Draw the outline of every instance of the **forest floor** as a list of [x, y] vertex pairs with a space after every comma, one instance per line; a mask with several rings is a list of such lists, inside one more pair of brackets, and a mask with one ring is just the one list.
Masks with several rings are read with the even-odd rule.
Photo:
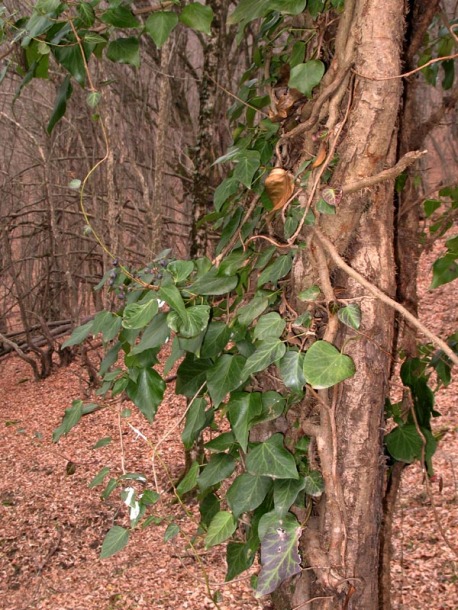
[[[50, 440], [72, 400], [87, 396], [86, 372], [76, 362], [40, 382], [35, 382], [27, 365], [15, 356], [0, 361], [0, 610], [202, 610], [215, 608], [209, 596], [218, 592], [220, 610], [252, 610], [264, 607], [252, 594], [248, 577], [224, 584], [225, 562], [223, 551], [218, 548], [206, 550], [198, 538], [192, 550], [190, 542], [198, 517], [197, 505], [192, 499], [187, 506], [187, 515], [169, 491], [170, 481], [178, 476], [183, 465], [183, 453], [180, 445], [179, 422], [184, 410], [183, 400], [172, 395], [170, 388], [157, 419], [151, 428], [133, 408], [129, 417], [119, 416], [131, 403], [118, 400], [104, 401], [105, 409], [84, 417], [78, 425], [56, 445]], [[393, 610], [458, 610], [458, 561], [448, 544], [455, 545], [458, 538], [458, 418], [456, 409], [458, 386], [456, 382], [438, 395], [437, 408], [443, 415], [434, 422], [435, 430], [447, 429], [434, 459], [436, 476], [431, 484], [432, 497], [426, 492], [423, 473], [417, 465], [405, 469], [394, 526]], [[104, 465], [111, 468], [110, 476], [119, 476], [124, 471], [146, 474], [148, 488], [154, 489], [151, 447], [166, 435], [156, 466], [158, 487], [166, 493], [152, 511], [158, 524], [134, 531], [126, 549], [107, 559], [98, 559], [104, 534], [115, 524], [127, 526], [129, 515], [117, 489], [105, 502], [100, 497], [103, 487], [88, 488], [88, 484]], [[445, 337], [458, 327], [456, 288], [453, 283], [428, 293], [431, 255], [423, 261], [423, 271], [420, 275], [421, 317], [432, 330]], [[162, 540], [170, 522], [180, 526], [180, 534], [166, 543]], [[113, 440], [103, 447], [93, 448], [97, 441], [109, 436]]]

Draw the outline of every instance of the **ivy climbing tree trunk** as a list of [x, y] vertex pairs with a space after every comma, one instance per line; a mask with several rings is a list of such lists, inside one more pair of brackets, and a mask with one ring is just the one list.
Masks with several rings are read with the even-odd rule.
[[[384, 464], [382, 444], [384, 399], [387, 394], [393, 345], [394, 313], [389, 307], [373, 298], [355, 279], [335, 267], [335, 260], [331, 260], [329, 245], [359, 273], [392, 298], [395, 293], [393, 180], [378, 182], [368, 188], [357, 188], [361, 179], [378, 174], [396, 162], [397, 140], [397, 120], [401, 91], [400, 79], [387, 79], [400, 73], [402, 41], [404, 30], [404, 3], [400, 0], [391, 0], [382, 6], [373, 0], [346, 3], [337, 34], [335, 58], [317, 98], [325, 103], [316, 116], [325, 117], [331, 134], [329, 146], [334, 147], [339, 160], [332, 179], [332, 186], [343, 191], [344, 195], [335, 215], [321, 216], [319, 227], [326, 239], [308, 236], [309, 254], [297, 259], [293, 273], [295, 293], [313, 284], [317, 279], [327, 300], [329, 318], [324, 338], [344, 350], [351, 343], [351, 354], [356, 366], [356, 376], [331, 390], [321, 390], [304, 401], [301, 417], [302, 430], [312, 437], [325, 483], [325, 496], [315, 505], [302, 537], [300, 546], [308, 568], [293, 583], [274, 596], [275, 607], [279, 610], [300, 605], [315, 598], [307, 607], [318, 609], [351, 608], [369, 610], [378, 608], [379, 541], [384, 481]], [[358, 334], [336, 329], [332, 307], [337, 286], [344, 296], [359, 299], [363, 322]], [[306, 138], [309, 131], [316, 130], [316, 123], [304, 130]], [[349, 66], [354, 65], [355, 77], [350, 76]]]

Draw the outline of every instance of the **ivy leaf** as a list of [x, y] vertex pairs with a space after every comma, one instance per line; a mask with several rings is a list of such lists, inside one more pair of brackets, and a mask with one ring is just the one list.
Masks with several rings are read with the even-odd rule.
[[117, 7], [107, 9], [100, 17], [100, 20], [105, 23], [116, 27], [117, 28], [134, 28], [139, 27], [140, 23], [136, 17], [132, 13], [129, 9], [124, 6], [115, 6]]
[[104, 539], [100, 555], [101, 559], [110, 557], [124, 548], [127, 544], [129, 540], [130, 531], [120, 526], [113, 526], [107, 533]]
[[264, 296], [255, 296], [250, 302], [239, 309], [237, 314], [237, 318], [240, 324], [244, 326], [250, 325], [268, 306], [268, 299]]
[[314, 343], [307, 351], [304, 357], [303, 366], [303, 370], [306, 381], [315, 389], [323, 389], [331, 387], [355, 374], [355, 367], [351, 358], [341, 353], [331, 344], [325, 341], [319, 340]]
[[207, 371], [207, 385], [209, 393], [215, 405], [221, 404], [221, 402], [228, 393], [238, 388], [243, 382], [242, 371], [244, 367], [246, 360], [243, 356], [225, 354], [218, 358], [216, 365]]
[[304, 489], [305, 485], [305, 481], [304, 478], [296, 479], [276, 480], [274, 483], [274, 491], [273, 493], [275, 509], [275, 513], [280, 517], [286, 515], [290, 508], [294, 503], [300, 491]]
[[[390, 454], [395, 460], [407, 463], [411, 463], [417, 459], [420, 459], [422, 454], [423, 440], [420, 436], [414, 424], [407, 424], [395, 427], [389, 434], [385, 436], [385, 444]], [[430, 459], [434, 453], [437, 445], [437, 442], [429, 430], [421, 428], [422, 433], [425, 437], [427, 442], [425, 450], [425, 456], [426, 460]]]
[[277, 312], [271, 312], [260, 317], [256, 324], [253, 335], [255, 340], [258, 339], [264, 339], [272, 337], [279, 338], [283, 332], [286, 326], [286, 323]]
[[208, 449], [212, 451], [223, 452], [229, 449], [232, 449], [236, 443], [235, 435], [231, 432], [225, 432], [209, 441], [204, 445], [206, 449]]
[[46, 129], [48, 134], [51, 134], [54, 128], [57, 123], [65, 114], [67, 106], [67, 102], [73, 92], [73, 88], [70, 81], [70, 77], [66, 76], [59, 88], [58, 91], [53, 110]]
[[235, 469], [236, 463], [233, 457], [225, 453], [219, 453], [214, 455], [213, 455], [208, 463], [203, 469], [197, 480], [200, 489], [204, 490], [220, 482], [230, 476]]
[[186, 309], [186, 318], [184, 323], [179, 326], [179, 335], [186, 338], [191, 338], [195, 337], [204, 331], [207, 327], [210, 314], [210, 307], [207, 305], [198, 305]]
[[313, 285], [308, 288], [302, 291], [298, 294], [298, 298], [302, 301], [316, 301], [320, 294], [320, 289], [317, 285]]
[[186, 421], [184, 429], [181, 436], [184, 447], [188, 450], [192, 447], [194, 443], [205, 426], [206, 420], [205, 410], [206, 406], [206, 401], [202, 398], [196, 398], [188, 410], [186, 416]]
[[337, 314], [340, 321], [347, 326], [356, 329], [360, 329], [361, 319], [361, 308], [356, 304], [352, 303], [347, 306], [340, 309]]
[[173, 12], [159, 11], [149, 16], [145, 24], [145, 30], [159, 49], [161, 48], [168, 38], [172, 30], [174, 29], [178, 22], [178, 16]]
[[249, 452], [246, 459], [246, 468], [249, 473], [262, 476], [268, 476], [275, 479], [299, 479], [299, 476], [294, 458], [283, 446], [283, 438], [282, 434], [278, 433], [272, 436], [267, 440], [263, 442]]
[[276, 10], [282, 13], [293, 15], [297, 15], [303, 12], [306, 6], [307, 2], [306, 0], [271, 0], [271, 6], [272, 10]]
[[311, 470], [304, 478], [304, 487], [306, 494], [315, 497], [320, 497], [324, 491], [324, 482], [322, 476], [320, 472], [316, 470]]
[[272, 8], [273, 0], [240, 0], [236, 8], [233, 13], [228, 16], [228, 24], [236, 24], [241, 22], [246, 23], [252, 20], [266, 15]]
[[139, 354], [146, 350], [164, 345], [170, 334], [170, 330], [167, 323], [167, 313], [161, 312], [155, 316], [151, 322], [144, 331], [140, 342], [134, 346], [131, 352], [132, 355]]
[[173, 285], [169, 285], [167, 286], [163, 286], [159, 289], [158, 294], [159, 298], [166, 302], [169, 306], [177, 312], [181, 319], [184, 324], [187, 320], [187, 314], [185, 305], [182, 297], [179, 290]]
[[250, 568], [253, 563], [255, 557], [255, 553], [249, 543], [229, 542], [227, 546], [226, 553], [227, 571], [225, 579], [226, 582], [233, 579], [249, 568]]
[[226, 495], [226, 499], [235, 517], [237, 517], [246, 512], [251, 511], [258, 507], [263, 501], [270, 489], [272, 482], [269, 477], [255, 475], [248, 473], [243, 473], [235, 479], [231, 486], [228, 490]]
[[58, 428], [54, 430], [52, 438], [53, 442], [56, 443], [58, 442], [62, 435], [66, 435], [80, 420], [83, 414], [83, 402], [80, 400], [74, 400], [71, 407], [65, 410], [65, 413], [61, 424]]
[[159, 405], [162, 401], [165, 389], [165, 383], [161, 376], [153, 369], [140, 369], [136, 382], [130, 380], [126, 389], [126, 393], [150, 423], [153, 421]]
[[458, 264], [456, 261], [458, 257], [458, 253], [454, 252], [449, 252], [445, 255], [437, 259], [433, 264], [433, 278], [430, 287], [431, 290], [436, 288], [444, 284], [451, 282], [457, 278], [458, 278]]
[[220, 211], [223, 205], [227, 199], [231, 196], [236, 193], [239, 187], [239, 182], [233, 177], [229, 177], [219, 184], [214, 193], [214, 204], [216, 211]]
[[247, 450], [249, 434], [250, 424], [262, 411], [262, 403], [260, 393], [240, 392], [232, 395], [227, 405], [228, 418], [235, 437], [244, 452]]
[[126, 306], [123, 313], [122, 326], [128, 329], [140, 329], [146, 327], [158, 312], [158, 301], [154, 298], [143, 304], [137, 303], [133, 303]]
[[231, 328], [225, 323], [220, 321], [216, 321], [209, 324], [201, 349], [201, 356], [205, 358], [215, 358], [221, 353], [228, 343], [231, 333]]
[[[83, 87], [86, 79], [85, 61], [83, 58], [80, 47], [76, 44], [77, 43], [65, 46], [53, 46], [53, 53], [56, 59], [75, 79]], [[86, 60], [89, 55], [89, 49], [88, 45], [83, 45], [86, 57]]]
[[111, 61], [119, 63], [132, 65], [136, 67], [140, 67], [140, 47], [138, 38], [134, 37], [128, 37], [126, 38], [119, 38], [109, 43], [107, 50], [107, 56]]
[[312, 89], [320, 83], [325, 71], [324, 63], [319, 60], [310, 60], [307, 62], [298, 64], [291, 69], [290, 76], [288, 84], [290, 88], [295, 88], [308, 97], [312, 97]]
[[194, 461], [185, 476], [176, 487], [176, 490], [179, 496], [182, 496], [190, 491], [195, 488], [197, 484], [197, 480], [199, 473], [199, 465], [197, 461]]
[[94, 321], [92, 320], [85, 324], [74, 329], [69, 339], [68, 339], [63, 343], [62, 348], [81, 344], [91, 333]]
[[194, 269], [194, 265], [193, 261], [176, 260], [171, 262], [167, 265], [167, 269], [173, 277], [175, 283], [180, 283], [187, 279]]
[[213, 10], [209, 7], [196, 2], [186, 5], [183, 9], [180, 15], [180, 21], [189, 27], [197, 31], [203, 32], [204, 34], [211, 35], [211, 25], [213, 18]]
[[244, 379], [257, 372], [264, 370], [270, 365], [280, 360], [285, 353], [286, 347], [283, 342], [275, 337], [271, 337], [260, 341], [256, 347], [256, 351], [248, 357], [243, 370], [242, 375]]
[[280, 361], [278, 365], [283, 382], [287, 388], [292, 390], [295, 392], [301, 392], [306, 382], [303, 371], [303, 366], [304, 354], [293, 350], [288, 350]]
[[237, 286], [238, 280], [237, 276], [224, 276], [222, 277], [217, 275], [218, 271], [216, 268], [213, 268], [186, 289], [190, 294], [202, 295], [207, 296], [207, 295], [216, 296], [227, 294], [229, 293]]
[[237, 522], [234, 518], [232, 514], [226, 511], [219, 511], [213, 518], [210, 524], [205, 541], [205, 546], [207, 549], [220, 543], [228, 539], [234, 532], [237, 526]]
[[253, 177], [260, 165], [260, 153], [257, 151], [252, 151], [246, 150], [240, 156], [233, 173], [233, 178], [241, 183], [248, 188], [252, 186]]
[[163, 537], [164, 542], [167, 542], [175, 537], [179, 534], [180, 530], [179, 526], [174, 523], [172, 523], [168, 525], [164, 534], [164, 539]]
[[257, 286], [260, 287], [264, 284], [270, 282], [268, 283], [276, 284], [280, 278], [281, 279], [287, 275], [291, 269], [292, 263], [292, 257], [289, 253], [288, 255], [279, 256], [276, 260], [263, 270], [258, 279]]
[[257, 597], [269, 594], [279, 587], [284, 580], [301, 572], [300, 557], [298, 549], [300, 535], [302, 530], [297, 521], [292, 515], [287, 515], [287, 518], [279, 518], [270, 525], [261, 540], [261, 562], [262, 566], [258, 578], [256, 592]]
[[277, 392], [273, 391], [269, 391], [261, 393], [261, 408], [260, 412], [252, 417], [251, 422], [253, 425], [275, 419], [283, 413], [286, 402], [285, 398]]
[[212, 361], [208, 359], [198, 359], [192, 354], [188, 354], [180, 365], [177, 372], [176, 393], [181, 394], [189, 398], [192, 398], [206, 380], [206, 374], [209, 367], [212, 366]]

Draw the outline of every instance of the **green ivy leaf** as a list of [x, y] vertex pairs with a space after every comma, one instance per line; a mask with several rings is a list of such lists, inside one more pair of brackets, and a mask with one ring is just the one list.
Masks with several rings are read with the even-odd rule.
[[273, 0], [240, 0], [234, 12], [229, 15], [228, 20], [228, 24], [236, 24], [241, 22], [246, 23], [252, 20], [266, 15], [272, 8]]
[[272, 263], [267, 267], [263, 270], [258, 279], [257, 286], [260, 287], [264, 284], [269, 282], [275, 285], [278, 281], [284, 277], [290, 272], [292, 264], [292, 258], [291, 254], [289, 254], [280, 256]]
[[325, 71], [324, 63], [319, 60], [310, 60], [305, 63], [299, 63], [291, 69], [290, 76], [288, 84], [290, 88], [295, 88], [308, 97], [312, 96], [313, 88], [320, 83]]
[[248, 473], [243, 473], [235, 479], [231, 486], [228, 490], [226, 495], [226, 499], [235, 517], [239, 516], [243, 513], [254, 510], [261, 504], [271, 488], [272, 482], [269, 477], [255, 475]]
[[185, 476], [180, 482], [176, 488], [176, 490], [179, 496], [182, 496], [190, 491], [196, 487], [200, 468], [198, 462], [194, 461]]
[[107, 446], [107, 445], [111, 443], [112, 439], [109, 435], [108, 437], [104, 437], [98, 440], [92, 447], [92, 449], [96, 449]]
[[283, 332], [286, 326], [286, 323], [277, 312], [271, 312], [260, 317], [256, 324], [253, 335], [255, 340], [264, 339], [272, 337], [279, 338]]
[[283, 438], [282, 434], [278, 433], [272, 436], [267, 440], [263, 442], [249, 452], [246, 459], [246, 467], [248, 472], [255, 475], [268, 476], [275, 479], [299, 479], [299, 476], [294, 458], [283, 446]]
[[130, 380], [126, 389], [126, 393], [150, 423], [153, 421], [159, 405], [162, 401], [165, 389], [165, 382], [155, 370], [151, 369], [140, 369], [136, 382]]
[[186, 5], [183, 9], [179, 17], [180, 21], [189, 27], [197, 31], [203, 32], [204, 34], [211, 35], [211, 25], [213, 18], [213, 11], [210, 6], [205, 6], [197, 2]]
[[318, 297], [319, 297], [321, 292], [320, 288], [316, 285], [313, 285], [308, 288], [302, 291], [298, 294], [298, 298], [302, 301], [316, 301]]
[[237, 318], [239, 323], [244, 326], [248, 326], [267, 308], [269, 303], [267, 298], [264, 296], [255, 296], [250, 302], [239, 309], [237, 314]]
[[236, 166], [233, 173], [233, 178], [241, 183], [248, 188], [251, 187], [254, 175], [260, 166], [260, 153], [257, 151], [252, 151], [246, 150], [240, 155]]
[[163, 537], [164, 542], [167, 542], [175, 537], [179, 534], [180, 530], [179, 526], [174, 523], [172, 523], [168, 525], [164, 534], [164, 539]]
[[198, 485], [201, 490], [204, 490], [220, 482], [230, 476], [235, 469], [236, 463], [233, 457], [224, 453], [220, 453], [213, 455], [208, 463], [203, 469], [197, 480]]
[[164, 345], [169, 337], [170, 333], [170, 330], [167, 323], [167, 313], [163, 312], [156, 315], [144, 331], [139, 343], [133, 347], [131, 354], [134, 355], [142, 353], [144, 351]]
[[[395, 460], [407, 463], [411, 463], [417, 459], [421, 459], [423, 443], [423, 439], [420, 436], [414, 424], [406, 424], [395, 427], [389, 434], [385, 436], [385, 444], [390, 454]], [[434, 453], [437, 446], [437, 442], [434, 438], [430, 431], [422, 428], [422, 433], [425, 437], [427, 442], [425, 450], [425, 456], [426, 460], [430, 459]]]
[[239, 186], [239, 182], [233, 177], [229, 177], [220, 183], [215, 190], [214, 195], [214, 204], [216, 211], [220, 211], [222, 207], [226, 200], [238, 191]]
[[323, 389], [331, 387], [355, 374], [355, 367], [351, 358], [341, 353], [331, 344], [325, 341], [320, 341], [315, 342], [307, 351], [304, 357], [303, 366], [303, 370], [306, 381], [315, 389]]
[[234, 518], [232, 514], [226, 511], [219, 511], [213, 518], [210, 524], [205, 540], [205, 546], [207, 549], [227, 540], [234, 532], [237, 526], [237, 522]]
[[120, 526], [113, 526], [107, 533], [104, 539], [100, 555], [101, 559], [110, 557], [124, 548], [127, 544], [129, 540], [130, 531]]
[[201, 349], [201, 356], [205, 358], [216, 358], [224, 350], [229, 340], [231, 333], [231, 328], [225, 323], [220, 321], [216, 321], [209, 324]]
[[232, 449], [236, 443], [235, 435], [231, 432], [225, 432], [211, 440], [205, 443], [205, 448], [212, 451], [223, 452], [229, 449]]
[[295, 392], [301, 392], [303, 389], [306, 382], [303, 371], [303, 366], [304, 354], [293, 350], [288, 350], [280, 361], [278, 365], [283, 382], [287, 388]]
[[347, 306], [340, 309], [337, 314], [340, 321], [347, 326], [351, 328], [358, 329], [360, 328], [361, 320], [361, 308], [356, 304], [352, 303]]
[[158, 48], [161, 48], [168, 38], [173, 29], [175, 28], [178, 22], [178, 17], [174, 12], [166, 11], [158, 11], [149, 16], [145, 24], [145, 30], [152, 39]]
[[444, 284], [454, 281], [458, 276], [458, 262], [457, 264], [458, 253], [450, 252], [445, 255], [437, 259], [433, 264], [433, 278], [430, 287], [431, 290], [436, 288]]
[[141, 329], [147, 326], [158, 312], [158, 303], [155, 297], [143, 304], [137, 303], [133, 303], [126, 306], [123, 313], [122, 326], [127, 329]]
[[226, 582], [232, 580], [246, 570], [250, 568], [253, 563], [256, 554], [248, 543], [229, 542], [226, 549], [226, 553], [227, 571], [225, 579]]
[[296, 479], [276, 480], [274, 483], [274, 491], [273, 493], [275, 509], [275, 513], [279, 516], [283, 516], [287, 514], [290, 508], [294, 503], [300, 491], [304, 489], [305, 485], [304, 478]]
[[279, 361], [284, 356], [286, 349], [285, 344], [280, 340], [274, 337], [270, 337], [259, 342], [256, 347], [256, 351], [248, 357], [241, 376], [245, 379], [257, 372], [264, 370], [270, 365]]
[[279, 517], [276, 521], [271, 523], [261, 540], [261, 570], [259, 574], [256, 589], [256, 596], [259, 597], [270, 593], [277, 589], [284, 580], [296, 574], [300, 573], [301, 569], [300, 562], [300, 557], [298, 549], [300, 535], [302, 530], [297, 521], [291, 514], [284, 517]]
[[100, 15], [100, 20], [105, 23], [121, 29], [126, 28], [135, 28], [140, 26], [140, 22], [138, 20], [127, 7], [123, 6], [117, 6], [113, 8], [110, 8]]
[[181, 436], [184, 447], [188, 450], [192, 447], [194, 443], [205, 426], [206, 420], [205, 412], [206, 406], [206, 401], [202, 398], [196, 398], [189, 408], [186, 417], [185, 427]]
[[97, 486], [102, 484], [104, 480], [109, 473], [111, 468], [107, 467], [103, 467], [95, 476], [88, 485], [89, 488], [93, 488]]
[[180, 365], [177, 372], [176, 393], [181, 394], [189, 398], [192, 398], [206, 380], [206, 374], [208, 369], [212, 365], [212, 361], [208, 359], [198, 359], [192, 354], [188, 354]]
[[271, 3], [272, 10], [276, 10], [282, 13], [293, 15], [297, 15], [303, 12], [307, 4], [307, 0], [272, 0]]
[[93, 325], [93, 319], [85, 324], [74, 329], [69, 339], [68, 339], [63, 343], [62, 348], [81, 344], [91, 333]]
[[232, 395], [227, 405], [227, 415], [236, 439], [245, 453], [248, 445], [250, 424], [262, 411], [262, 407], [261, 394], [254, 392], [239, 392]]
[[[84, 59], [79, 45], [75, 44], [69, 44], [71, 45], [57, 46], [51, 48], [56, 59], [75, 79], [81, 86], [84, 86], [86, 78], [85, 60]], [[87, 60], [90, 54], [89, 49], [89, 45], [83, 45], [85, 53], [86, 59]]]
[[324, 491], [324, 482], [322, 476], [320, 472], [316, 470], [311, 470], [304, 478], [304, 488], [307, 495], [314, 497], [320, 497]]
[[138, 38], [134, 37], [127, 37], [125, 38], [119, 38], [109, 43], [107, 50], [107, 56], [111, 61], [119, 63], [132, 65], [138, 68], [140, 65], [140, 47]]
[[183, 323], [187, 323], [187, 313], [185, 305], [182, 297], [179, 290], [173, 285], [169, 285], [167, 286], [163, 286], [159, 289], [158, 294], [159, 298], [166, 302], [171, 308], [175, 310], [181, 319]]
[[175, 283], [180, 283], [187, 279], [194, 269], [194, 265], [193, 261], [187, 261], [177, 260], [171, 262], [167, 265], [167, 269], [173, 277]]
[[237, 276], [218, 276], [218, 270], [215, 268], [211, 268], [207, 273], [198, 279], [190, 286], [186, 290], [191, 294], [210, 296], [216, 296], [228, 294], [237, 286], [238, 282]]
[[243, 382], [242, 371], [245, 365], [246, 359], [242, 356], [225, 354], [219, 357], [215, 366], [208, 370], [207, 375], [207, 385], [209, 393], [215, 405], [219, 405], [226, 395], [239, 387]]
[[70, 81], [70, 77], [66, 76], [59, 88], [54, 105], [53, 110], [46, 129], [48, 134], [51, 134], [54, 128], [57, 123], [65, 114], [67, 106], [67, 102], [72, 94], [73, 88]]
[[80, 400], [74, 400], [71, 407], [67, 408], [64, 415], [61, 425], [56, 429], [54, 430], [52, 438], [53, 442], [56, 443], [58, 442], [62, 435], [66, 435], [73, 427], [77, 425], [81, 418], [83, 414], [83, 402]]
[[275, 419], [283, 413], [286, 402], [285, 398], [277, 392], [273, 391], [269, 391], [261, 393], [261, 411], [251, 419], [252, 426], [253, 425], [257, 424]]

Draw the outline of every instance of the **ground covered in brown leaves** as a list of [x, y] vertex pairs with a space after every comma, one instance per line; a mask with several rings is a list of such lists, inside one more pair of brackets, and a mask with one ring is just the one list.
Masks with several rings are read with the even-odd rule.
[[[85, 376], [78, 363], [57, 371], [47, 380], [36, 383], [25, 363], [14, 356], [0, 362], [1, 391], [0, 396], [0, 609], [5, 610], [135, 610], [203, 610], [214, 607], [209, 596], [219, 590], [221, 610], [252, 610], [263, 606], [252, 596], [247, 578], [228, 585], [224, 583], [225, 567], [222, 549], [205, 550], [199, 539], [191, 550], [190, 542], [198, 511], [191, 501], [187, 516], [168, 491], [170, 484], [163, 467], [157, 462], [157, 484], [164, 494], [154, 511], [157, 524], [133, 532], [129, 544], [121, 553], [104, 560], [98, 559], [104, 534], [115, 524], [128, 525], [128, 514], [117, 490], [105, 502], [99, 498], [102, 487], [88, 488], [88, 483], [103, 466], [110, 466], [110, 476], [120, 476], [123, 471], [143, 473], [148, 477], [147, 487], [154, 489], [151, 447], [171, 431], [161, 445], [161, 458], [169, 469], [171, 478], [179, 475], [183, 462], [178, 423], [184, 411], [183, 401], [169, 393], [152, 428], [133, 408], [130, 417], [119, 417], [130, 403], [109, 400], [104, 410], [84, 417], [78, 426], [56, 445], [51, 442], [52, 431], [60, 424], [64, 410], [86, 391]], [[435, 427], [447, 429], [435, 459], [436, 478], [432, 485], [434, 509], [425, 488], [423, 474], [418, 466], [409, 467], [403, 480], [395, 524], [393, 579], [393, 609], [398, 610], [458, 610], [458, 560], [449, 545], [458, 545], [458, 432], [456, 402], [457, 382], [438, 397], [438, 409], [443, 414]], [[422, 303], [422, 319], [436, 332], [445, 335], [457, 327], [456, 292], [452, 284], [424, 296]], [[167, 543], [163, 542], [164, 532], [171, 521], [181, 527], [181, 533]], [[103, 437], [113, 438], [108, 445], [95, 449], [94, 445]], [[425, 274], [422, 286], [424, 290], [429, 281]]]

